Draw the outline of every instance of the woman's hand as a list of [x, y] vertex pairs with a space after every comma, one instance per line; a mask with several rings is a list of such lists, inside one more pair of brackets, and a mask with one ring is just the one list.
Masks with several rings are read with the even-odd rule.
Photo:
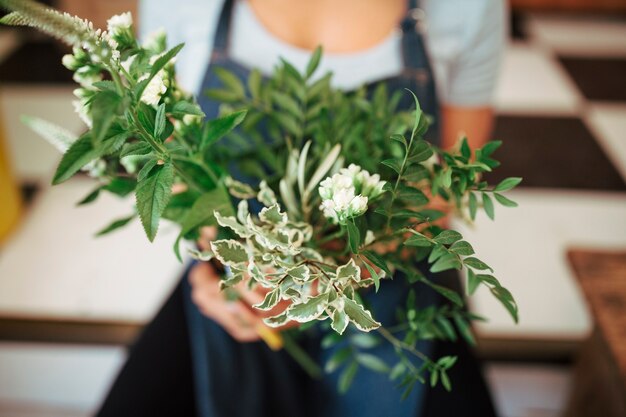
[[[268, 290], [260, 288], [253, 290], [248, 289], [245, 283], [241, 283], [234, 288], [238, 296], [237, 300], [228, 300], [226, 292], [219, 289], [220, 278], [214, 267], [210, 263], [200, 262], [191, 269], [189, 279], [192, 289], [191, 295], [192, 300], [203, 314], [219, 324], [235, 339], [241, 342], [250, 342], [257, 341], [261, 338], [260, 334], [266, 335], [275, 330], [270, 328], [263, 323], [263, 318], [279, 314], [289, 306], [288, 302], [283, 301], [269, 311], [263, 311], [255, 309], [251, 306], [263, 301]], [[199, 246], [203, 246], [214, 237], [211, 229], [203, 231], [201, 241], [198, 242]], [[298, 322], [289, 322], [280, 328], [281, 329], [297, 326]]]

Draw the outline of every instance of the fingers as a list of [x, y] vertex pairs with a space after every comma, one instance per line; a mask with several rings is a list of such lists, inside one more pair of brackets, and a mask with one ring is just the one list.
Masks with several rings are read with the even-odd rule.
[[241, 342], [250, 342], [259, 340], [259, 336], [257, 330], [257, 326], [263, 326], [262, 318], [256, 315], [241, 301], [230, 301], [226, 300], [224, 293], [219, 290], [219, 283], [220, 279], [210, 264], [206, 263], [199, 263], [190, 271], [189, 280], [192, 287], [191, 296], [192, 300], [203, 314], [212, 319], [224, 328], [232, 337]]

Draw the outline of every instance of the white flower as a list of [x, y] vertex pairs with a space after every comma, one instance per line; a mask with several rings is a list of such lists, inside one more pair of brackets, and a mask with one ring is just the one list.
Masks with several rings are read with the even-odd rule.
[[[165, 93], [167, 89], [163, 78], [160, 72], [152, 78], [144, 90], [140, 100], [149, 105], [156, 106], [160, 99], [161, 95]], [[147, 79], [147, 75], [145, 75], [138, 80], [140, 82], [143, 80]]]
[[365, 213], [367, 209], [368, 198], [364, 196], [360, 195], [354, 197], [350, 202], [348, 211], [351, 217], [357, 217]]
[[121, 14], [112, 16], [107, 22], [108, 33], [109, 31], [113, 35], [119, 34], [131, 28], [133, 23], [132, 16], [130, 12], [126, 12]]
[[366, 233], [364, 240], [364, 244], [365, 246], [369, 245], [373, 242], [375, 241], [375, 237], [374, 233], [371, 230], [367, 230]]
[[324, 215], [336, 223], [345, 224], [348, 219], [360, 216], [367, 211], [368, 196], [357, 193], [357, 187], [360, 187], [357, 180], [357, 176], [361, 173], [361, 168], [353, 164], [346, 168], [342, 169], [339, 173], [325, 179], [320, 183], [319, 191], [322, 201], [320, 208]]
[[379, 174], [375, 174], [371, 175], [366, 171], [362, 171], [360, 175], [361, 176], [362, 194], [367, 196], [372, 199], [377, 197], [383, 193], [383, 188], [386, 182], [380, 180]]

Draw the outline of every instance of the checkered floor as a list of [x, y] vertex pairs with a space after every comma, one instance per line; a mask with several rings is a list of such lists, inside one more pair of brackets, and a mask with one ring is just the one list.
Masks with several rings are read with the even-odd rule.
[[[519, 29], [524, 36], [511, 42], [506, 54], [495, 98], [497, 117], [493, 137], [505, 141], [497, 156], [503, 167], [488, 179], [495, 181], [506, 176], [524, 176], [521, 201], [532, 202], [542, 198], [538, 191], [557, 192], [552, 200], [554, 217], [546, 214], [545, 224], [561, 224], [553, 237], [542, 237], [557, 246], [557, 237], [574, 236], [577, 222], [585, 222], [586, 205], [591, 199], [598, 208], [593, 229], [585, 233], [594, 242], [626, 245], [626, 223], [617, 211], [600, 210], [626, 197], [626, 22], [619, 19], [548, 16], [525, 16]], [[26, 183], [46, 184], [59, 157], [54, 150], [45, 146], [18, 122], [21, 113], [43, 116], [76, 131], [83, 129], [71, 108], [71, 76], [58, 64], [64, 51], [42, 38], [21, 35], [3, 29], [0, 33], [0, 104], [15, 168], [19, 178]], [[58, 347], [29, 352], [19, 345], [1, 344], [0, 348], [0, 410], [4, 416], [56, 416], [45, 404], [64, 409], [58, 415], [82, 415], [92, 409], [102, 396], [114, 369], [124, 357], [117, 348], [84, 352], [92, 363], [102, 364], [101, 372], [84, 373], [75, 365], [73, 379], [82, 389], [75, 395], [65, 391], [54, 399], [46, 393], [50, 386], [64, 386], [65, 372], [42, 375], [33, 365], [24, 372], [24, 363], [30, 363], [28, 353], [43, 358], [41, 363], [62, 363], [65, 371], [74, 352], [57, 351]], [[504, 417], [557, 416], [564, 403], [569, 374], [566, 368], [539, 369], [491, 364], [488, 373], [499, 409]], [[552, 293], [566, 294], [561, 301], [568, 317], [581, 317], [556, 323], [554, 328], [540, 327], [541, 323], [525, 322], [511, 332], [547, 332], [582, 335], [588, 330], [589, 323], [584, 305], [563, 265], [559, 264], [551, 276], [520, 274], [509, 277], [520, 300], [521, 311], [535, 310], [538, 317], [551, 315], [552, 300], [540, 300], [531, 282], [553, 282]], [[499, 228], [513, 227], [518, 217], [502, 217]], [[490, 235], [477, 233], [478, 247], [488, 247]], [[489, 317], [499, 314], [487, 304], [479, 307], [480, 313]], [[529, 234], [519, 247], [535, 245], [536, 235]], [[488, 326], [480, 330], [486, 334], [502, 329]], [[537, 387], [537, 391], [519, 389], [521, 385]], [[31, 406], [16, 406], [14, 401]], [[37, 375], [38, 385], [31, 385]]]

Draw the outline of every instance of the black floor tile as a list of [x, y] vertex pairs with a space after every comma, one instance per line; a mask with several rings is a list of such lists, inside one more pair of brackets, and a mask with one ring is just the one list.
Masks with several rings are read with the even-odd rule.
[[64, 67], [61, 62], [62, 57], [68, 52], [64, 47], [53, 41], [47, 41], [30, 42], [26, 43], [16, 50], [0, 64], [0, 83], [41, 84], [73, 83], [72, 78], [72, 73]]
[[493, 155], [503, 165], [486, 176], [487, 180], [494, 183], [506, 177], [519, 176], [524, 178], [523, 186], [625, 191], [626, 184], [615, 167], [611, 163], [590, 132], [579, 118], [533, 117], [498, 116], [492, 138], [503, 141], [503, 146]]
[[622, 58], [585, 58], [561, 57], [560, 61], [586, 98], [590, 100], [611, 101], [622, 101], [626, 102], [626, 59]]

